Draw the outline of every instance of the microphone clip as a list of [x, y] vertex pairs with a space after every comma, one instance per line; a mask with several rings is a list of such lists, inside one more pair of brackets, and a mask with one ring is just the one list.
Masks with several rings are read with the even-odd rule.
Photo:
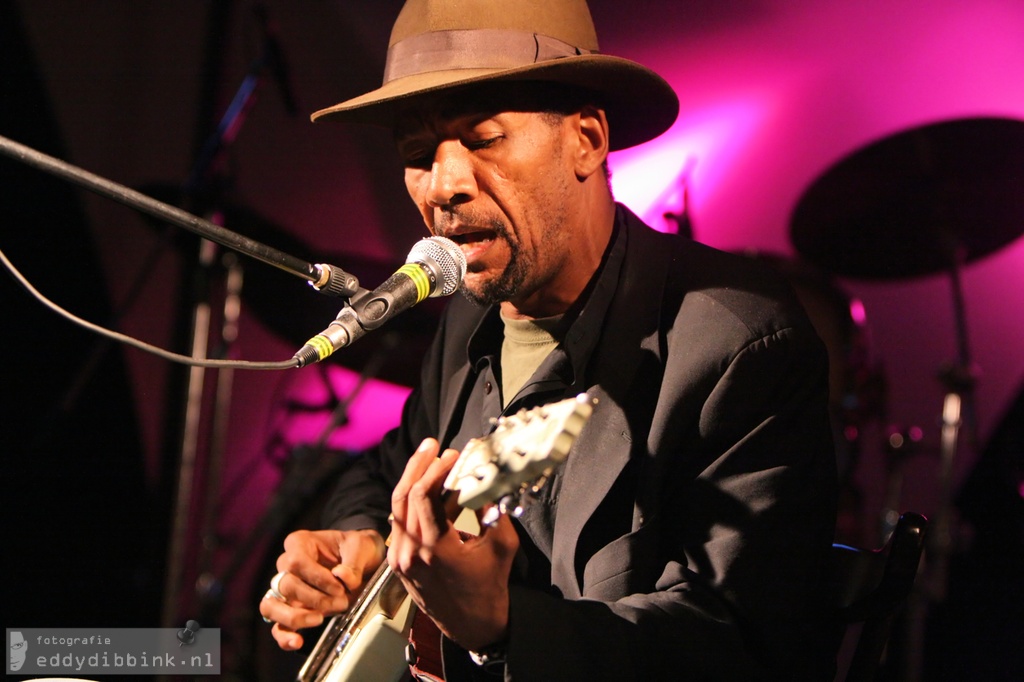
[[360, 288], [358, 279], [338, 266], [323, 263], [319, 263], [314, 266], [319, 273], [319, 278], [314, 281], [309, 281], [308, 284], [319, 292], [333, 298], [349, 298], [367, 290]]

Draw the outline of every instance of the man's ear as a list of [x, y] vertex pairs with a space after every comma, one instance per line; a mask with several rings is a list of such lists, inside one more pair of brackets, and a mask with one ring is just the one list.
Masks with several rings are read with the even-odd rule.
[[608, 154], [609, 148], [609, 129], [605, 111], [593, 106], [587, 105], [574, 117], [576, 124], [576, 132], [578, 136], [578, 145], [576, 150], [575, 167], [576, 176], [581, 182], [601, 168]]

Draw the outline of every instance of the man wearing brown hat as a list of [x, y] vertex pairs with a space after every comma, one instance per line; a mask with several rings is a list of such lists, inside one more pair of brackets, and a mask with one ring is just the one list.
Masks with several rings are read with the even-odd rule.
[[[328, 530], [294, 532], [286, 541], [271, 594], [259, 606], [281, 648], [299, 649], [302, 630], [348, 608], [367, 576], [385, 557], [417, 604], [442, 630], [445, 674], [449, 680], [503, 675], [507, 680], [636, 679], [823, 679], [831, 675], [832, 653], [820, 646], [823, 576], [834, 527], [835, 466], [827, 413], [827, 363], [824, 349], [785, 284], [747, 261], [647, 227], [611, 196], [605, 162], [608, 152], [650, 140], [672, 125], [679, 104], [663, 79], [634, 62], [601, 54], [584, 0], [409, 0], [394, 25], [382, 88], [312, 115], [319, 119], [389, 125], [394, 131], [409, 191], [431, 233], [457, 241], [469, 262], [461, 297], [449, 305], [398, 430], [344, 475], [326, 513]], [[597, 399], [593, 414], [562, 467], [519, 519], [501, 518], [475, 539], [462, 539], [438, 510], [441, 486], [459, 448], [489, 430], [489, 419], [585, 392]]]

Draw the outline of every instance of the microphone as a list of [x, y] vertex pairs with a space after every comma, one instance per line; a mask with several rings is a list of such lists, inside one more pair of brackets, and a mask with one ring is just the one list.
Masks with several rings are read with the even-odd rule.
[[360, 290], [323, 332], [311, 338], [293, 357], [300, 367], [324, 360], [337, 350], [350, 344], [428, 297], [448, 296], [455, 292], [461, 284], [467, 269], [466, 259], [460, 247], [450, 239], [435, 236], [423, 239], [415, 244], [406, 258], [406, 263], [374, 291]]

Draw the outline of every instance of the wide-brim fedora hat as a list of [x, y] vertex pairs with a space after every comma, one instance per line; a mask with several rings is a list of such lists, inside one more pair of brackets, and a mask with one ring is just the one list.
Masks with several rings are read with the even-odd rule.
[[600, 53], [594, 24], [585, 0], [407, 0], [392, 29], [382, 87], [311, 114], [312, 121], [330, 120], [392, 126], [397, 113], [417, 98], [485, 83], [537, 81], [573, 86], [593, 93], [609, 118], [611, 150], [623, 149], [653, 139], [669, 128], [678, 115], [679, 101], [671, 86], [655, 72], [634, 61]]

